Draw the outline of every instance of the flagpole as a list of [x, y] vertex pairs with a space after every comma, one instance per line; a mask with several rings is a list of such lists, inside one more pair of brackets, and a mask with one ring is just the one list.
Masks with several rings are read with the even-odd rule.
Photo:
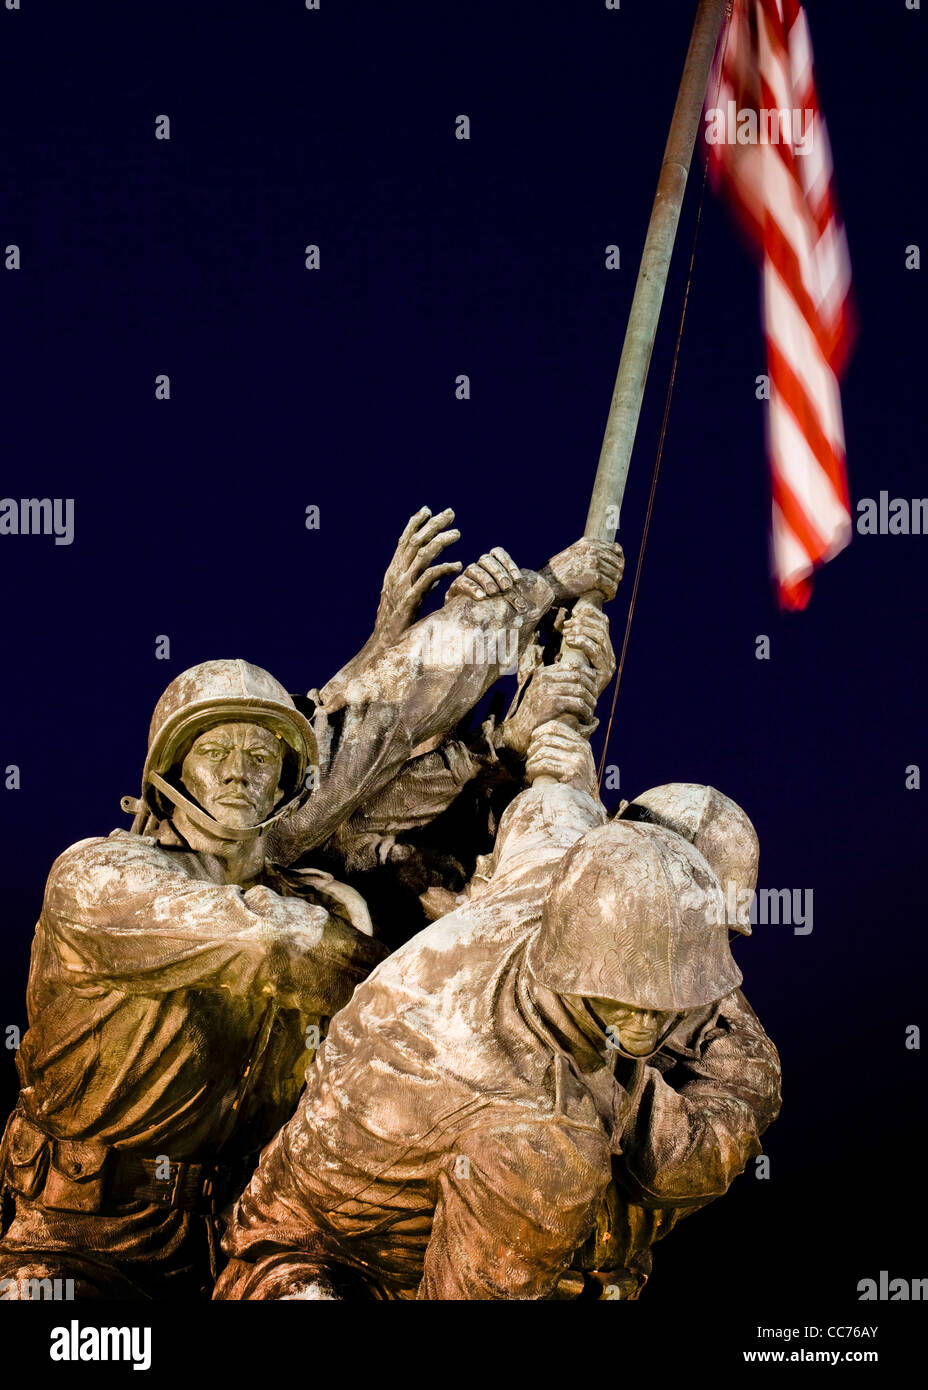
[[[642, 255], [585, 528], [585, 536], [614, 541], [653, 348], [691, 161], [702, 116], [707, 84], [722, 25], [731, 0], [700, 0], [675, 104]], [[557, 661], [572, 667], [590, 666], [585, 654], [564, 641]], [[583, 596], [597, 608], [602, 608], [602, 596], [596, 591]], [[534, 785], [548, 784], [557, 779], [543, 774], [532, 779]], [[564, 714], [558, 721], [576, 727], [577, 717]]]
[[690, 165], [701, 120], [708, 78], [729, 0], [700, 0], [668, 135], [617, 374], [585, 528], [585, 536], [611, 541], [615, 538], [635, 437]]

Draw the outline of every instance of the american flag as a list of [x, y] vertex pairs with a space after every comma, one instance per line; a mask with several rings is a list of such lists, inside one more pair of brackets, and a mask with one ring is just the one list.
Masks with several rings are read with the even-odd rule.
[[707, 96], [706, 123], [710, 176], [726, 193], [755, 250], [762, 257], [764, 317], [770, 384], [768, 443], [772, 476], [772, 549], [780, 604], [787, 609], [806, 607], [813, 570], [847, 546], [852, 532], [839, 382], [856, 336], [849, 257], [835, 192], [830, 147], [816, 92], [810, 36], [805, 13], [798, 0], [734, 0], [729, 27], [723, 33]]

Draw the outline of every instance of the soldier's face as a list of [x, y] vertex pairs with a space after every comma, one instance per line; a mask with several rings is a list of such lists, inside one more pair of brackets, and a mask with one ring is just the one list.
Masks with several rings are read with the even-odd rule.
[[283, 762], [280, 740], [269, 730], [260, 725], [242, 722], [219, 725], [198, 736], [182, 763], [182, 781], [187, 790], [214, 819], [240, 829], [256, 826], [269, 816], [282, 793], [279, 785]]
[[641, 1010], [606, 998], [590, 998], [587, 1002], [590, 1008], [602, 1022], [607, 1035], [617, 1042], [625, 1052], [634, 1057], [644, 1057], [653, 1053], [676, 1015], [674, 1011]]

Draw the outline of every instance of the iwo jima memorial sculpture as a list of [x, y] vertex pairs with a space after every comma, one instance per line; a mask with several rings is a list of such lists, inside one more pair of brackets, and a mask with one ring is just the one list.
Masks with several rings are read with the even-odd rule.
[[[724, 0], [701, 0], [668, 141], [584, 536], [534, 572], [497, 548], [454, 577], [442, 608], [416, 621], [423, 594], [460, 565], [433, 562], [454, 538], [451, 511], [414, 515], [386, 575], [375, 631], [362, 652], [322, 690], [292, 698], [267, 671], [239, 659], [207, 661], [175, 678], [156, 705], [132, 830], [77, 842], [53, 864], [35, 937], [28, 988], [29, 1028], [17, 1057], [22, 1090], [3, 1137], [2, 1296], [35, 1297], [45, 1281], [69, 1281], [77, 1299], [636, 1299], [648, 1278], [652, 1246], [683, 1217], [723, 1194], [753, 1155], [780, 1102], [778, 1055], [744, 996], [728, 938], [750, 928], [725, 918], [733, 884], [742, 903], [755, 887], [759, 846], [747, 814], [714, 788], [676, 783], [647, 791], [610, 817], [601, 802], [589, 742], [597, 700], [616, 670], [602, 603], [614, 597], [624, 564], [615, 533], [660, 306]], [[516, 667], [519, 688], [506, 717], [465, 740], [460, 724], [502, 673]]]

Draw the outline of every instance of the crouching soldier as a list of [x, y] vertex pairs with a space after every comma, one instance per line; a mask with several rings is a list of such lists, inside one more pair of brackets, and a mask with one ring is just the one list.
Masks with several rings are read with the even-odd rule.
[[313, 730], [270, 674], [243, 661], [209, 661], [180, 675], [155, 707], [143, 780], [145, 802], [155, 813], [148, 836], [123, 832], [74, 844], [52, 865], [33, 947], [28, 990], [29, 1027], [17, 1059], [22, 1088], [0, 1150], [4, 1212], [0, 1275], [13, 1281], [61, 1277], [74, 1280], [76, 1297], [178, 1297], [210, 1291], [215, 1257], [214, 1213], [243, 1186], [261, 1146], [293, 1111], [319, 1030], [384, 953], [372, 940], [364, 900], [323, 872], [276, 871], [265, 859], [265, 833], [304, 793], [305, 768], [316, 760]]
[[[640, 1037], [618, 1018], [612, 1040], [616, 1054], [614, 1073], [631, 1097], [613, 1158], [613, 1178], [598, 1212], [593, 1234], [578, 1253], [572, 1272], [559, 1283], [557, 1297], [636, 1299], [651, 1273], [651, 1245], [668, 1234], [680, 1219], [724, 1194], [750, 1158], [760, 1151], [759, 1136], [777, 1114], [780, 1102], [780, 1068], [776, 1051], [739, 988], [706, 1007], [690, 1011], [659, 1048], [646, 1030]], [[660, 826], [683, 837], [701, 853], [723, 890], [725, 926], [732, 933], [751, 935], [747, 905], [756, 885], [759, 851], [755, 829], [742, 808], [711, 786], [675, 783], [651, 789], [620, 809], [621, 819]], [[554, 942], [552, 960], [562, 947]]]
[[[561, 1284], [592, 1239], [628, 1144], [635, 1154], [636, 1199], [680, 1200], [679, 1189], [716, 1194], [759, 1149], [758, 1135], [777, 1109], [777, 1057], [755, 1019], [739, 1044], [743, 1066], [733, 1077], [721, 1002], [735, 1000], [741, 977], [730, 952], [719, 883], [702, 854], [682, 836], [659, 825], [618, 820], [606, 825], [588, 745], [574, 731], [548, 723], [532, 737], [528, 778], [557, 778], [521, 793], [504, 814], [488, 880], [468, 901], [408, 941], [371, 975], [333, 1022], [297, 1113], [270, 1144], [235, 1210], [224, 1246], [232, 1259], [217, 1285], [217, 1298], [544, 1299], [562, 1296]], [[693, 1069], [678, 1084], [644, 1065], [695, 1019], [685, 1041]], [[662, 1187], [663, 1156], [669, 1159], [670, 1182]], [[726, 1065], [713, 1068], [717, 1043]]]

